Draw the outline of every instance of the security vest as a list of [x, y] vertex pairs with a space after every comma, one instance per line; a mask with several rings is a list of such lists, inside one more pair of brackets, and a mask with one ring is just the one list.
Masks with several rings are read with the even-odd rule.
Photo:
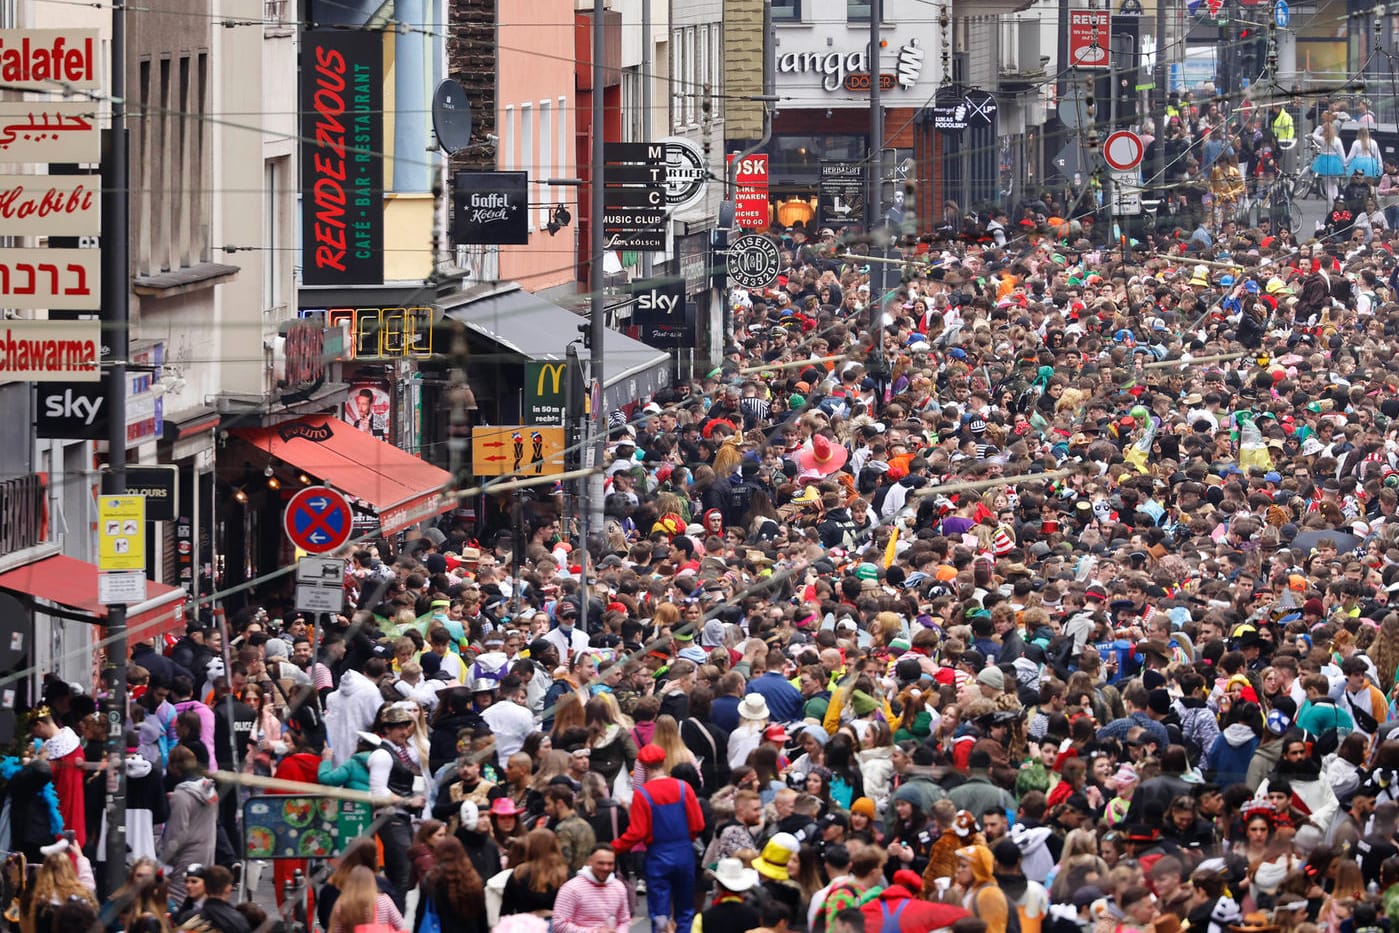
[[1279, 141], [1288, 141], [1296, 138], [1295, 125], [1293, 119], [1285, 108], [1281, 108], [1271, 127], [1275, 138]]

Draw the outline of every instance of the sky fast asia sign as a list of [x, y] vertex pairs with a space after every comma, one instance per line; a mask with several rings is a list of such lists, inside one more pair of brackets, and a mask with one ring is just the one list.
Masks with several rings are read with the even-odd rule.
[[301, 67], [302, 202], [303, 282], [307, 285], [381, 284], [383, 280], [383, 39], [376, 32], [312, 31], [304, 34]]
[[458, 172], [455, 177], [454, 192], [454, 239], [458, 245], [527, 245], [529, 240], [528, 176], [526, 172]]
[[643, 280], [632, 285], [635, 298], [631, 321], [640, 328], [640, 337], [643, 342], [659, 349], [666, 349], [693, 346], [695, 342], [694, 322], [687, 312], [687, 303], [685, 299], [685, 280], [680, 277]]

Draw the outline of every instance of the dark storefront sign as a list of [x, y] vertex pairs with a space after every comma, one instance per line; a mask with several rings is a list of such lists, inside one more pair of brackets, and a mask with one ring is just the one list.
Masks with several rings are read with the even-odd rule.
[[665, 250], [667, 190], [667, 148], [664, 142], [650, 143], [605, 143], [604, 148], [605, 170], [603, 230], [607, 248], [616, 249], [658, 251]]
[[938, 91], [933, 106], [929, 109], [933, 129], [945, 131], [962, 131], [970, 128], [994, 125], [997, 110], [997, 103], [993, 94], [981, 89], [964, 89], [946, 86]]
[[102, 383], [90, 384], [37, 383], [37, 413], [35, 427], [37, 437], [69, 439], [106, 439], [108, 430], [105, 388]]
[[194, 592], [194, 547], [192, 523], [190, 518], [181, 516], [176, 523], [176, 562], [178, 569], [178, 576], [180, 585], [193, 596]]
[[539, 426], [557, 426], [564, 425], [566, 390], [567, 366], [566, 362], [532, 362], [525, 363], [526, 420], [529, 424]]
[[695, 321], [689, 310], [693, 307], [686, 302], [686, 280], [678, 276], [638, 281], [631, 286], [635, 299], [631, 320], [640, 330], [640, 339], [648, 345], [661, 349], [668, 349], [693, 346], [695, 341]]
[[455, 176], [453, 199], [454, 213], [453, 237], [458, 245], [526, 245], [529, 241], [528, 173], [524, 172], [458, 172]]
[[823, 162], [820, 166], [818, 186], [818, 224], [822, 226], [854, 223], [862, 221], [864, 216], [865, 176], [863, 164], [856, 162]]
[[334, 30], [304, 32], [300, 73], [300, 111], [302, 144], [302, 247], [303, 282], [307, 285], [349, 285], [380, 284], [383, 280], [383, 38], [375, 31]]
[[[126, 471], [126, 493], [132, 495], [143, 495], [146, 501], [145, 505], [147, 521], [174, 521], [177, 515], [178, 468], [173, 465], [153, 466], [127, 466]], [[101, 477], [102, 495], [115, 495], [111, 472], [104, 472]]]
[[691, 296], [707, 290], [709, 286], [709, 278], [707, 270], [710, 242], [710, 234], [705, 232], [677, 238], [677, 249], [679, 256], [679, 268], [685, 284], [685, 295]]
[[0, 483], [0, 553], [7, 554], [37, 545], [47, 540], [46, 481], [38, 474], [31, 474]]

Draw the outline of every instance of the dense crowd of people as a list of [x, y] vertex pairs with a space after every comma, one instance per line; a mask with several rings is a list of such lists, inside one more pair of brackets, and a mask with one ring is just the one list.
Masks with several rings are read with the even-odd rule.
[[[337, 933], [374, 923], [387, 930], [621, 933], [647, 917], [653, 930], [1016, 933], [1363, 933], [1386, 929], [1399, 893], [1399, 539], [1399, 295], [1390, 229], [1282, 237], [1217, 216], [1159, 253], [1122, 254], [1080, 217], [1040, 217], [992, 213], [979, 233], [911, 243], [887, 294], [874, 293], [862, 242], [827, 229], [779, 230], [785, 269], [773, 288], [729, 294], [731, 333], [720, 367], [613, 418], [600, 529], [585, 543], [559, 489], [498, 492], [402, 543], [362, 543], [346, 556], [345, 611], [318, 627], [275, 594], [226, 618], [196, 621], [176, 644], [138, 643], [129, 662], [128, 883], [101, 891], [104, 721], [93, 693], [50, 678], [21, 754], [4, 760], [7, 921], [27, 933], [100, 925], [109, 931], [246, 933], [301, 921]], [[246, 861], [241, 809], [252, 791], [228, 772], [276, 778], [271, 794], [335, 789], [374, 808], [371, 829], [320, 860]], [[269, 916], [251, 895], [270, 886], [281, 909]]]

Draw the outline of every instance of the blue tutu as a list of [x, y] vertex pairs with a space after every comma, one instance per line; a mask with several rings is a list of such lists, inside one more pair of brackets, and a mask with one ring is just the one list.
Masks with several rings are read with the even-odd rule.
[[1333, 153], [1329, 154], [1323, 153], [1316, 156], [1313, 163], [1313, 170], [1317, 175], [1325, 177], [1340, 177], [1344, 175], [1344, 165], [1341, 157]]
[[1362, 155], [1351, 160], [1349, 167], [1350, 172], [1361, 171], [1366, 177], [1373, 178], [1378, 178], [1380, 173], [1380, 168], [1379, 161], [1372, 156]]

